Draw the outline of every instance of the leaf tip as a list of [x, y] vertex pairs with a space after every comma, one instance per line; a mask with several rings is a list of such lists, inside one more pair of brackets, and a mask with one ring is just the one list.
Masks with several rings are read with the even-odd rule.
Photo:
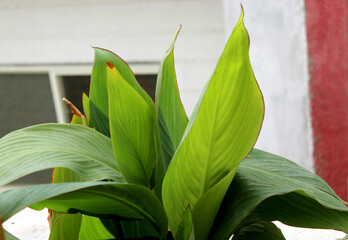
[[106, 61], [107, 68], [112, 69], [116, 68], [115, 67], [113, 64], [107, 61], [107, 63]]
[[79, 116], [77, 117], [81, 117], [82, 115], [82, 113], [68, 100], [64, 97], [63, 99], [63, 103], [64, 102], [68, 105], [70, 109], [73, 114]]
[[243, 21], [244, 17], [244, 8], [242, 3], [240, 4], [241, 6], [241, 13], [239, 21]]

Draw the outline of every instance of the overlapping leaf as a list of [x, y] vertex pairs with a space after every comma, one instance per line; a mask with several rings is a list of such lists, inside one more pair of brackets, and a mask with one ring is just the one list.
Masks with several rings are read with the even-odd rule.
[[110, 137], [109, 126], [108, 92], [107, 88], [106, 62], [108, 62], [115, 66], [120, 74], [144, 99], [147, 102], [154, 112], [154, 103], [145, 91], [141, 87], [136, 80], [133, 73], [126, 62], [118, 56], [110, 51], [104, 49], [98, 48], [94, 48], [95, 52], [95, 58], [91, 78], [90, 93], [89, 97], [90, 97], [89, 105], [90, 111], [90, 126], [95, 127], [97, 131], [99, 131]]
[[99, 218], [93, 217], [86, 215], [84, 215], [82, 219], [79, 237], [80, 240], [85, 240], [106, 239], [113, 239], [115, 238], [114, 234], [109, 231], [107, 227], [105, 227], [106, 223], [104, 222], [107, 222], [108, 227], [112, 224], [112, 220], [108, 219], [104, 219], [102, 220]]
[[254, 239], [261, 240], [285, 240], [285, 238], [282, 233], [280, 229], [274, 224], [271, 222], [256, 222], [242, 228], [234, 234], [232, 240], [250, 240]]
[[154, 138], [153, 114], [150, 107], [138, 92], [126, 81], [112, 64], [108, 63], [107, 76], [109, 101], [110, 101], [109, 107], [110, 129], [115, 155], [120, 169], [127, 182], [139, 184], [146, 186], [150, 186], [150, 181], [154, 170], [156, 166], [156, 156]]
[[206, 86], [197, 105], [185, 131], [183, 139], [173, 158], [163, 182], [163, 203], [168, 216], [170, 229], [176, 234], [180, 220], [188, 204], [192, 205], [192, 211], [196, 239], [205, 239], [212, 225], [220, 204], [240, 162], [249, 152], [255, 143], [262, 124], [264, 109], [262, 95], [256, 82], [250, 65], [248, 52], [249, 48], [249, 38], [243, 23], [243, 13], [227, 44], [210, 81]]
[[106, 179], [112, 179], [118, 182], [124, 182], [123, 178], [119, 171], [113, 152], [111, 140], [93, 129], [73, 124], [42, 124], [15, 131], [0, 139], [0, 186], [4, 185], [21, 177], [31, 173], [50, 168], [59, 167], [69, 168], [85, 180], [92, 181]]
[[82, 182], [80, 183], [47, 184], [32, 186], [24, 188], [12, 190], [5, 192], [0, 195], [0, 213], [5, 220], [24, 208], [30, 206], [35, 209], [40, 210], [46, 207], [55, 211], [65, 213], [82, 213], [93, 216], [110, 218], [117, 217], [127, 219], [143, 219], [148, 221], [158, 232], [161, 237], [167, 236], [167, 222], [164, 210], [160, 202], [153, 192], [147, 188], [142, 186], [129, 184], [117, 184], [110, 182]]
[[268, 221], [279, 220], [286, 224], [300, 227], [325, 228], [340, 230], [348, 232], [348, 209], [342, 201], [327, 184], [324, 180], [294, 163], [281, 157], [259, 150], [254, 149], [251, 153], [241, 164], [224, 200], [219, 212], [215, 220], [214, 226], [210, 235], [209, 239], [228, 239], [231, 234], [240, 228], [256, 221]]
[[175, 34], [174, 38], [163, 59], [160, 66], [157, 78], [156, 93], [156, 111], [159, 128], [159, 133], [161, 148], [163, 165], [165, 170], [167, 169], [171, 159], [181, 140], [188, 121], [185, 111], [181, 102], [177, 83], [174, 62], [174, 45], [178, 34], [180, 30], [180, 27]]
[[83, 92], [82, 100], [84, 113], [87, 120], [88, 125], [89, 125], [90, 119], [90, 111], [89, 100], [88, 96], [84, 93]]
[[184, 213], [178, 228], [178, 231], [175, 237], [175, 239], [180, 240], [184, 240], [195, 239], [194, 234], [193, 224], [192, 219], [192, 215], [190, 207], [188, 206]]
[[67, 236], [72, 239], [79, 239], [79, 235], [81, 224], [82, 215], [80, 214], [60, 214], [56, 220], [56, 222], [51, 229], [49, 240], [56, 240], [63, 239], [67, 238]]

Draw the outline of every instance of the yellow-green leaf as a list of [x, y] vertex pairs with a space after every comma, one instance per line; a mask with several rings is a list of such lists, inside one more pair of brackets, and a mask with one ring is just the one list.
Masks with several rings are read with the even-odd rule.
[[140, 94], [128, 83], [111, 63], [107, 63], [107, 75], [109, 102], [109, 109], [110, 129], [113, 147], [117, 162], [121, 172], [125, 178], [127, 182], [150, 186], [150, 181], [156, 165], [156, 158], [154, 143], [153, 122], [153, 115], [150, 107]]
[[174, 54], [173, 54], [175, 42], [181, 27], [180, 27], [175, 34], [174, 38], [161, 63], [157, 78], [156, 93], [156, 107], [157, 119], [159, 127], [159, 134], [162, 153], [162, 159], [165, 170], [167, 169], [173, 155], [181, 140], [188, 121], [185, 111], [181, 102], [177, 83], [174, 62]]
[[220, 205], [231, 181], [240, 163], [249, 153], [256, 141], [262, 124], [264, 112], [264, 105], [262, 96], [251, 67], [249, 57], [249, 37], [243, 23], [243, 12], [221, 56], [211, 79], [206, 85], [185, 131], [184, 136], [171, 162], [164, 180], [162, 190], [163, 202], [169, 221], [169, 227], [175, 235], [178, 230], [180, 219], [189, 203], [192, 207], [192, 211], [195, 234], [196, 239], [206, 239]]

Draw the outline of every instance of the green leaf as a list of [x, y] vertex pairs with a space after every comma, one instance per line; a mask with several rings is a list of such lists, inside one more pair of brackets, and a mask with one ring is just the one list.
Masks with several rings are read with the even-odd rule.
[[88, 126], [88, 123], [86, 117], [81, 113], [79, 109], [74, 106], [70, 101], [65, 98], [63, 98], [63, 101], [68, 105], [70, 109], [73, 114], [73, 116], [71, 122], [73, 124], [77, 124], [81, 125]]
[[83, 92], [82, 100], [84, 113], [87, 121], [89, 127], [90, 117], [90, 111], [89, 100], [88, 96], [84, 93]]
[[32, 205], [35, 209], [40, 209], [47, 207], [59, 212], [71, 213], [80, 212], [88, 215], [107, 218], [116, 216], [120, 218], [137, 220], [142, 219], [147, 220], [157, 231], [160, 236], [166, 236], [167, 230], [167, 225], [166, 216], [160, 202], [153, 192], [147, 188], [137, 185], [119, 184], [108, 185], [87, 188], [72, 192], [67, 193], [36, 204]]
[[83, 121], [82, 118], [74, 114], [73, 115], [71, 121], [72, 124], [83, 125]]
[[4, 230], [4, 238], [1, 238], [1, 235], [0, 238], [1, 240], [5, 239], [6, 240], [20, 240], [18, 238], [14, 236], [10, 233], [8, 231]]
[[323, 179], [292, 162], [283, 158], [260, 150], [254, 149], [246, 159], [242, 162], [221, 206], [210, 235], [209, 239], [226, 239], [240, 227], [256, 221], [269, 221], [278, 220], [286, 224], [299, 227], [324, 228], [340, 230], [348, 232], [348, 209], [343, 202], [327, 184]]
[[[56, 212], [49, 209], [49, 221], [50, 225], [51, 233], [50, 235], [51, 239], [60, 239], [64, 236], [69, 236], [70, 234], [74, 235], [73, 233], [77, 234], [77, 238], [80, 229], [81, 221], [81, 216], [77, 217], [74, 215], [65, 215], [61, 217], [62, 214]], [[67, 168], [58, 167], [54, 169], [52, 176], [52, 183], [76, 182], [82, 182], [83, 180], [79, 175]], [[85, 123], [87, 126], [87, 120], [83, 123], [84, 116], [79, 117], [74, 114], [71, 123], [74, 124], [78, 124], [82, 125]]]
[[[57, 231], [64, 233], [62, 232], [66, 231], [70, 231], [71, 226], [78, 226], [78, 228], [80, 228], [81, 222], [81, 218], [75, 217], [66, 217], [60, 218], [61, 214], [51, 210], [49, 210], [49, 222], [52, 230], [57, 222], [58, 219], [59, 223], [59, 227], [56, 227]], [[76, 182], [82, 182], [83, 180], [75, 173], [69, 169], [65, 168], [61, 168], [59, 167], [54, 169], [52, 177], [52, 183]], [[76, 224], [71, 222], [76, 221]], [[65, 231], [64, 228], [68, 228]], [[62, 222], [62, 221], [66, 221], [67, 222]], [[64, 219], [68, 219], [67, 221]]]
[[156, 229], [160, 236], [164, 237], [167, 233], [167, 222], [164, 210], [159, 200], [151, 190], [142, 186], [130, 184], [117, 184], [110, 182], [83, 182], [77, 183], [44, 184], [11, 190], [0, 194], [0, 213], [4, 220], [6, 220], [13, 215], [25, 207], [30, 206], [36, 210], [40, 210], [46, 207], [55, 211], [63, 213], [81, 213], [97, 217], [110, 218], [118, 218], [138, 220], [142, 219], [146, 220]]
[[156, 165], [155, 150], [153, 131], [153, 116], [150, 107], [137, 91], [126, 82], [114, 66], [108, 62], [107, 78], [108, 84], [108, 91], [110, 104], [109, 109], [110, 125], [110, 129], [113, 146], [118, 165], [127, 182], [131, 183], [140, 184], [146, 186], [150, 186], [150, 180]]
[[3, 218], [3, 221], [5, 221], [12, 216], [24, 208], [29, 206], [42, 200], [50, 198], [65, 193], [78, 190], [82, 188], [87, 188], [93, 186], [101, 185], [106, 184], [112, 184], [105, 182], [83, 182], [81, 183], [70, 183], [48, 184], [36, 185], [17, 189], [9, 190], [0, 194], [0, 213]]
[[114, 239], [115, 237], [105, 226], [103, 222], [111, 222], [111, 220], [107, 219], [100, 220], [102, 219], [94, 217], [93, 217], [86, 215], [84, 215], [82, 219], [81, 227], [78, 239], [83, 240], [105, 239]]
[[[204, 239], [208, 234], [220, 205], [240, 162], [251, 150], [258, 136], [263, 119], [264, 107], [262, 96], [256, 81], [250, 64], [248, 52], [249, 48], [249, 38], [243, 23], [243, 12], [238, 23], [229, 39], [211, 79], [206, 86], [186, 128], [183, 139], [172, 160], [163, 182], [163, 203], [168, 216], [170, 229], [176, 234], [180, 220], [188, 204], [192, 205], [192, 211], [196, 239]], [[200, 201], [197, 208], [196, 204], [201, 199], [205, 200]]]
[[181, 140], [188, 121], [184, 108], [181, 102], [177, 83], [174, 62], [174, 54], [173, 54], [175, 42], [181, 27], [180, 27], [175, 34], [174, 38], [161, 63], [158, 74], [156, 89], [156, 109], [157, 119], [159, 126], [159, 132], [162, 154], [162, 159], [165, 170], [167, 169], [173, 155]]
[[52, 183], [56, 183], [73, 182], [82, 182], [83, 180], [74, 172], [67, 168], [59, 168], [59, 167], [54, 169], [52, 177]]
[[285, 238], [279, 228], [271, 222], [256, 222], [242, 228], [234, 234], [232, 240], [285, 240]]
[[177, 240], [184, 240], [195, 239], [194, 236], [193, 226], [192, 219], [192, 215], [190, 207], [188, 206], [184, 213], [184, 214], [179, 225], [177, 234], [175, 238]]
[[68, 239], [66, 238], [73, 239], [78, 239], [80, 230], [82, 214], [60, 214], [56, 220], [52, 228], [51, 229], [49, 240], [53, 240]]
[[92, 181], [106, 179], [112, 179], [118, 182], [124, 182], [123, 177], [118, 171], [118, 167], [113, 152], [111, 140], [93, 129], [73, 124], [43, 124], [33, 126], [15, 131], [7, 135], [0, 139], [0, 186], [4, 185], [19, 178], [31, 173], [49, 168], [60, 167], [68, 168], [76, 173], [86, 181]]
[[154, 103], [145, 91], [141, 87], [138, 82], [137, 82], [133, 73], [126, 62], [118, 56], [110, 51], [104, 49], [98, 48], [94, 48], [95, 52], [95, 58], [91, 77], [90, 92], [90, 99], [89, 103], [90, 109], [90, 127], [95, 127], [97, 131], [101, 132], [107, 136], [110, 136], [109, 127], [109, 120], [108, 97], [107, 85], [106, 66], [106, 62], [110, 62], [114, 66], [115, 66], [120, 74], [144, 99], [149, 105], [152, 103], [153, 113], [154, 111]]
[[158, 233], [151, 225], [148, 221], [142, 220], [139, 220], [135, 221], [122, 221], [122, 227], [124, 235], [122, 239], [164, 239]]

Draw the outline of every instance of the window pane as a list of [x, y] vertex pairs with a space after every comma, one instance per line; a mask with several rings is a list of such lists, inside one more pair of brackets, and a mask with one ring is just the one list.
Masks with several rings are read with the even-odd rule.
[[[54, 106], [48, 76], [47, 74], [0, 74], [0, 122], [1, 120], [0, 137], [1, 137], [12, 131], [25, 127], [41, 123], [56, 122], [56, 118]], [[17, 181], [17, 183], [50, 182], [52, 170], [47, 170], [37, 174], [33, 174]]]
[[[82, 96], [83, 92], [89, 95], [90, 76], [62, 76], [62, 78], [64, 89], [64, 97], [70, 101], [73, 104], [83, 113], [82, 98]], [[72, 114], [69, 107], [66, 105], [65, 112], [68, 117], [69, 122], [72, 118]]]
[[[66, 98], [73, 104], [83, 113], [82, 100], [82, 95], [84, 91], [88, 96], [89, 93], [90, 76], [62, 76], [63, 83], [64, 89], [64, 97]], [[154, 101], [155, 96], [156, 78], [158, 77], [155, 75], [136, 75], [137, 80], [145, 91], [149, 94]], [[72, 114], [68, 106], [66, 104], [66, 113], [69, 120], [72, 118]]]

